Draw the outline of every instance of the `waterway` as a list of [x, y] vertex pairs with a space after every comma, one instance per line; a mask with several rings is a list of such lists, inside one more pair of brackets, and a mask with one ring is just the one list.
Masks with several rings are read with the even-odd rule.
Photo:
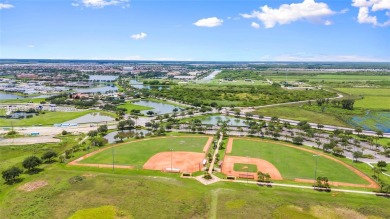
[[208, 82], [215, 78], [215, 76], [221, 72], [221, 70], [216, 70], [214, 71], [204, 78], [199, 81], [201, 82]]
[[119, 76], [109, 75], [89, 75], [89, 80], [107, 81], [115, 81], [118, 77]]
[[228, 119], [229, 123], [227, 123], [231, 126], [248, 126], [245, 124], [245, 120], [237, 118], [224, 116], [210, 116], [201, 120], [202, 124], [206, 124], [217, 125], [217, 123], [223, 121], [227, 121]]

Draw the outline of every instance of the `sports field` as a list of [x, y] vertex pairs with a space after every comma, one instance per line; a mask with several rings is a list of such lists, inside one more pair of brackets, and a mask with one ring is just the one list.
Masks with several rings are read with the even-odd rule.
[[[298, 181], [297, 179], [307, 179], [312, 180], [314, 177], [316, 159], [318, 159], [317, 172], [317, 176], [324, 176], [328, 177], [330, 181], [353, 184], [366, 185], [370, 183], [344, 165], [328, 158], [329, 155], [313, 156], [315, 151], [309, 149], [303, 150], [298, 149], [291, 145], [293, 147], [288, 147], [289, 144], [266, 141], [246, 139], [234, 139], [232, 147], [229, 156], [236, 156], [256, 158], [262, 159], [267, 161], [274, 165], [280, 173], [284, 179]], [[229, 153], [229, 145], [226, 152]]]
[[114, 164], [124, 168], [130, 166], [133, 168], [158, 169], [162, 168], [157, 166], [170, 167], [171, 158], [173, 163], [173, 168], [178, 168], [181, 166], [186, 169], [190, 166], [196, 165], [197, 168], [204, 158], [205, 152], [212, 142], [212, 137], [191, 137], [163, 137], [150, 139], [146, 139], [115, 145], [109, 148], [106, 148], [97, 153], [94, 152], [80, 160], [76, 163], [88, 165], [90, 164], [102, 167], [111, 167], [114, 158]]

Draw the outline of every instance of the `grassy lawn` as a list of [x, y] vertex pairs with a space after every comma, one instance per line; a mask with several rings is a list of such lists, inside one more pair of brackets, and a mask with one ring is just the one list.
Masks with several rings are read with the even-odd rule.
[[[308, 80], [312, 82], [320, 82], [323, 80], [326, 82], [332, 82], [351, 81], [388, 81], [390, 80], [388, 76], [366, 75], [342, 75], [328, 74], [298, 75], [287, 74], [287, 79], [288, 82], [300, 80]], [[277, 81], [283, 81], [287, 80], [285, 75], [266, 75], [265, 78], [266, 78]]]
[[294, 180], [295, 178], [310, 179], [314, 179], [315, 159], [318, 159], [317, 176], [324, 176], [328, 177], [330, 181], [353, 183], [360, 184], [367, 184], [367, 182], [351, 171], [342, 165], [326, 158], [320, 157], [315, 158], [312, 153], [292, 148], [277, 144], [266, 142], [258, 142], [240, 139], [234, 140], [233, 149], [231, 155], [238, 156], [247, 156], [264, 159], [273, 164], [279, 171], [284, 179]]
[[0, 102], [1, 104], [6, 103], [27, 103], [31, 102], [35, 103], [39, 103], [46, 100], [44, 99], [46, 98], [20, 98], [18, 99], [10, 99], [0, 100]]
[[87, 114], [89, 113], [98, 112], [100, 111], [92, 110], [84, 110], [86, 111], [72, 112], [45, 112], [45, 114], [41, 114], [38, 116], [33, 116], [32, 118], [20, 119], [8, 119], [0, 118], [0, 126], [23, 126], [44, 125], [50, 125], [65, 122], [82, 116]]
[[359, 96], [363, 96], [363, 99], [357, 100], [356, 99], [354, 107], [358, 107], [366, 109], [383, 110], [389, 110], [390, 108], [390, 89], [382, 88], [338, 88], [335, 90], [338, 90], [347, 93], [351, 95]]
[[234, 166], [234, 171], [243, 172], [250, 172], [255, 173], [259, 170], [257, 170], [257, 166], [253, 164], [247, 164], [239, 163], [235, 163]]
[[151, 110], [155, 108], [144, 106], [134, 104], [131, 102], [126, 102], [126, 103], [119, 106], [118, 107], [118, 108], [122, 108], [127, 109], [127, 112], [131, 112], [131, 110], [141, 110], [139, 111], [147, 110]]
[[[100, 212], [100, 216], [112, 217], [115, 212], [118, 218], [208, 218], [213, 215], [217, 218], [306, 218], [312, 217], [323, 218], [356, 218], [374, 216], [385, 218], [390, 218], [390, 208], [385, 207], [388, 200], [370, 195], [352, 194], [336, 192], [327, 193], [291, 188], [276, 187], [272, 188], [261, 187], [254, 185], [222, 182], [205, 186], [192, 179], [182, 179], [176, 175], [160, 173], [141, 171], [115, 170], [115, 174], [111, 170], [80, 167], [64, 167], [58, 163], [46, 167], [44, 171], [35, 175], [26, 175], [23, 182], [11, 186], [0, 184], [0, 218], [52, 218], [54, 214], [58, 219], [81, 216], [86, 217]], [[34, 182], [39, 180], [47, 181], [48, 185], [31, 192], [24, 192], [16, 188], [28, 182]], [[69, 179], [75, 176], [86, 176], [83, 181], [76, 183], [69, 183]]]
[[257, 109], [255, 113], [259, 115], [268, 116], [272, 117], [275, 116], [280, 118], [291, 119], [302, 121], [307, 121], [322, 124], [349, 127], [350, 125], [337, 116], [329, 113], [323, 113], [310, 110], [304, 108], [299, 106], [293, 105], [295, 106], [285, 106], [269, 107]]
[[[123, 165], [132, 165], [140, 167], [151, 157], [156, 154], [160, 152], [165, 152], [170, 151], [171, 147], [175, 151], [179, 151], [198, 152], [202, 153], [204, 145], [205, 145], [209, 137], [177, 137], [171, 138], [170, 137], [166, 138], [150, 139], [136, 142], [130, 142], [126, 144], [121, 145], [114, 148], [115, 158], [115, 163]], [[97, 154], [93, 156], [81, 161], [81, 163], [106, 164], [112, 164], [112, 150], [108, 149]]]

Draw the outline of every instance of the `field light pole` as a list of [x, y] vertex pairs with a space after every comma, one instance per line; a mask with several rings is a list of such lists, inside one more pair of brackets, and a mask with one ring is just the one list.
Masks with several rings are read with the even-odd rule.
[[316, 177], [317, 169], [318, 157], [320, 157], [320, 155], [314, 155], [312, 156], [316, 158], [315, 170], [314, 173], [314, 180], [316, 183]]

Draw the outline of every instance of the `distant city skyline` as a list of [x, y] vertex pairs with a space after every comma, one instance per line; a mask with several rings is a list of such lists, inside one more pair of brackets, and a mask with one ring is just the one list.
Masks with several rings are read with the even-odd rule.
[[317, 61], [390, 62], [390, 0], [211, 0], [174, 1], [140, 0], [59, 0], [54, 1], [34, 0], [0, 0], [0, 59], [67, 59], [100, 60], [219, 61]]

